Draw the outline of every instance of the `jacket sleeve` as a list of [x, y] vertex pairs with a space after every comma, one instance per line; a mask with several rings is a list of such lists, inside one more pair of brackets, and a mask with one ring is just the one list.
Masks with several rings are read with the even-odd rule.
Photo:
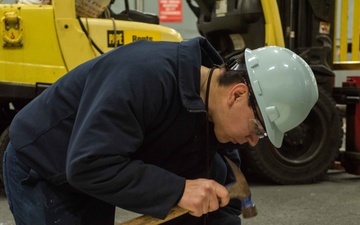
[[[139, 213], [150, 215], [160, 218], [165, 218], [171, 207], [176, 204], [182, 195], [185, 184], [185, 179], [154, 165], [150, 165], [131, 157], [142, 144], [146, 127], [159, 113], [164, 96], [163, 89], [164, 85], [174, 85], [172, 80], [156, 82], [154, 77], [139, 74], [149, 70], [149, 68], [139, 68], [135, 70], [125, 69], [130, 67], [125, 58], [121, 63], [128, 66], [116, 66], [118, 56], [114, 53], [107, 56], [106, 60], [98, 60], [90, 71], [82, 95], [69, 145], [66, 166], [67, 179], [72, 186], [85, 193], [119, 207]], [[117, 76], [126, 72], [127, 76]], [[172, 79], [170, 75], [168, 79]]]

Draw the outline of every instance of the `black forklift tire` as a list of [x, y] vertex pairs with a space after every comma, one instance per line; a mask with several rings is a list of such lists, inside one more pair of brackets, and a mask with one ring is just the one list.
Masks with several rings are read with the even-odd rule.
[[3, 195], [5, 192], [4, 193], [3, 175], [3, 157], [6, 150], [8, 144], [10, 140], [9, 139], [9, 128], [6, 128], [2, 133], [0, 137], [0, 195]]
[[267, 138], [261, 139], [255, 147], [247, 147], [242, 150], [242, 162], [245, 170], [250, 171], [250, 174], [257, 175], [256, 177], [280, 184], [298, 184], [313, 183], [319, 181], [326, 173], [337, 157], [342, 143], [343, 133], [343, 125], [342, 118], [334, 100], [327, 91], [319, 87], [319, 99], [303, 123], [285, 134], [283, 144], [280, 148], [275, 148]]

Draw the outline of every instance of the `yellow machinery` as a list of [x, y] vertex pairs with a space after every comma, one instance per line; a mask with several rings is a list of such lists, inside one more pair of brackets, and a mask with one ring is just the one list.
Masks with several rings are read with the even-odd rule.
[[[81, 18], [81, 23], [76, 17], [74, 0], [53, 0], [51, 5], [21, 5], [17, 4], [1, 5], [0, 10], [1, 24], [0, 29], [3, 43], [0, 49], [0, 82], [2, 86], [8, 83], [17, 84], [35, 85], [38, 83], [52, 83], [67, 72], [81, 63], [97, 56], [101, 54], [94, 46], [91, 42], [95, 43], [102, 52], [106, 52], [114, 48], [116, 44], [119, 46], [141, 39], [149, 39], [155, 41], [165, 40], [166, 41], [180, 41], [181, 37], [179, 33], [169, 28], [158, 25], [127, 21], [114, 21], [110, 19], [94, 18]], [[84, 26], [88, 35], [83, 30], [80, 26]]]
[[[8, 142], [8, 132], [7, 128], [16, 112], [34, 98], [46, 88], [70, 70], [80, 64], [115, 48], [138, 40], [145, 39], [153, 41], [182, 41], [181, 35], [174, 30], [157, 24], [138, 22], [131, 17], [131, 21], [100, 18], [76, 18], [75, 0], [52, 0], [51, 5], [0, 4], [0, 33], [1, 37], [0, 56], [0, 134], [2, 133], [0, 140], [0, 160]], [[2, 171], [2, 163], [0, 163], [0, 182]]]

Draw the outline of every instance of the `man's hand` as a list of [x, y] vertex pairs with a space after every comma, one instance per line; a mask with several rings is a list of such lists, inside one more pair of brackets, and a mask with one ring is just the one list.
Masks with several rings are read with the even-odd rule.
[[178, 204], [182, 208], [189, 210], [191, 215], [198, 217], [202, 216], [202, 215], [216, 210], [220, 207], [226, 206], [229, 202], [230, 198], [229, 199], [229, 194], [226, 188], [215, 181], [206, 179], [197, 179], [195, 180], [186, 180], [185, 189], [183, 195]]

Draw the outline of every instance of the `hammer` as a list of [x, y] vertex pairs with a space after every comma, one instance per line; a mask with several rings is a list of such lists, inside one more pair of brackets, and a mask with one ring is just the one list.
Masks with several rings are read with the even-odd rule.
[[[225, 158], [229, 165], [233, 173], [235, 178], [235, 182], [230, 184], [226, 186], [230, 196], [230, 198], [235, 199], [235, 198], [241, 200], [242, 206], [242, 212], [243, 218], [249, 218], [253, 217], [257, 215], [257, 211], [255, 205], [251, 199], [251, 193], [247, 182], [243, 174], [239, 168], [229, 159], [225, 155]], [[174, 206], [170, 211], [168, 215], [165, 219], [160, 219], [156, 218], [146, 215], [141, 216], [125, 222], [116, 225], [158, 225], [178, 217], [185, 214], [189, 212], [189, 210], [184, 209], [178, 206]]]

